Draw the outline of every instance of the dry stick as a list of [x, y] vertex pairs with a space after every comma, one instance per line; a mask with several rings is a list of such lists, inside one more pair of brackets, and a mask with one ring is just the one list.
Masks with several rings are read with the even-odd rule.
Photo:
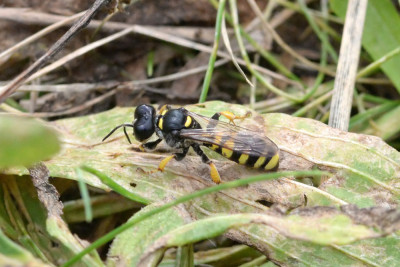
[[225, 21], [225, 15], [223, 15], [222, 20], [221, 31], [221, 35], [225, 45], [226, 50], [227, 50], [231, 57], [232, 62], [236, 68], [250, 86], [252, 88], [254, 87], [253, 83], [249, 80], [244, 72], [239, 65], [237, 61], [231, 46], [229, 38]]
[[[333, 22], [339, 24], [343, 24], [343, 23], [342, 19], [337, 17], [333, 15], [328, 14], [328, 16], [327, 16], [320, 11], [316, 10], [310, 10], [310, 12], [313, 16], [317, 18], [324, 19], [326, 18], [328, 21]], [[291, 3], [290, 1], [286, 0], [273, 0], [275, 1], [280, 5], [288, 9], [293, 10], [297, 12], [302, 13], [302, 11], [298, 3]], [[312, 0], [308, 2], [312, 2], [314, 0]]]
[[[110, 84], [109, 88], [116, 88], [112, 90], [95, 98], [85, 102], [82, 104], [78, 106], [76, 106], [66, 110], [53, 112], [31, 113], [33, 114], [23, 112], [8, 105], [4, 103], [0, 104], [0, 108], [5, 111], [12, 114], [21, 116], [22, 117], [30, 117], [43, 118], [48, 117], [46, 118], [68, 115], [82, 111], [114, 95], [118, 89], [117, 87], [117, 83], [114, 83], [114, 85]], [[85, 89], [85, 84], [79, 84], [83, 87], [82, 90]]]
[[[63, 19], [54, 23], [47, 27], [32, 35], [20, 42], [14, 45], [8, 49], [0, 53], [0, 65], [2, 58], [5, 62], [5, 58], [10, 55], [14, 53], [19, 49], [29, 44], [51, 32], [65, 25], [70, 23], [84, 14], [84, 12], [82, 12]], [[0, 8], [0, 18], [1, 16], [2, 11], [5, 12], [3, 11], [5, 10]], [[8, 14], [6, 15], [10, 15], [12, 14]]]
[[[169, 81], [177, 79], [196, 73], [207, 70], [205, 69], [209, 66], [205, 65], [182, 72], [146, 80], [140, 80], [129, 82], [122, 83], [114, 81], [107, 82], [103, 83], [93, 84], [77, 84], [55, 85], [45, 86], [47, 85], [23, 85], [17, 90], [22, 91], [30, 91], [41, 92], [45, 91], [50, 92], [61, 92], [66, 90], [71, 91], [80, 92], [90, 90], [97, 90], [101, 88], [108, 89], [117, 87], [117, 88], [107, 93], [89, 101], [84, 103], [84, 104], [64, 111], [44, 113], [38, 113], [27, 115], [29, 114], [23, 113], [23, 114], [30, 117], [54, 117], [58, 116], [67, 115], [78, 112], [88, 108], [93, 105], [98, 103], [111, 96], [115, 94], [118, 88], [122, 88], [133, 87], [132, 90], [139, 89], [135, 86], [156, 83], [164, 81]], [[226, 59], [221, 59], [215, 62], [215, 67], [218, 67], [230, 61]], [[14, 113], [13, 109], [8, 111]]]
[[[33, 10], [28, 10], [24, 8], [0, 8], [0, 19], [4, 19], [29, 25], [35, 24], [36, 25], [47, 25], [71, 18], [64, 16], [40, 12]], [[206, 28], [205, 27], [183, 26], [146, 26], [142, 25], [150, 30], [154, 29], [194, 40], [198, 40], [205, 43], [213, 43], [214, 28], [210, 27]], [[101, 28], [101, 31], [111, 31], [111, 32], [123, 30], [133, 25], [131, 24], [111, 21], [103, 22], [105, 21], [92, 20], [87, 26], [88, 29], [97, 29]], [[64, 23], [66, 25], [71, 25], [72, 21]]]
[[[81, 92], [97, 90], [102, 89], [108, 89], [117, 86], [120, 88], [124, 88], [129, 87], [133, 88], [137, 86], [150, 84], [164, 82], [172, 81], [186, 77], [190, 75], [196, 74], [200, 72], [206, 72], [208, 65], [203, 65], [198, 67], [176, 73], [154, 78], [147, 79], [143, 80], [138, 80], [126, 82], [110, 81], [99, 83], [81, 83], [46, 85], [47, 84], [37, 85], [23, 85], [19, 87], [17, 91], [25, 92], [29, 92], [33, 91], [38, 92], [63, 92], [67, 91], [72, 92]], [[223, 65], [231, 60], [225, 59], [221, 59], [215, 62], [215, 68]]]
[[112, 96], [116, 93], [117, 89], [113, 89], [113, 90], [101, 95], [98, 97], [85, 102], [82, 104], [63, 111], [55, 112], [51, 112], [35, 113], [29, 115], [32, 117], [42, 118], [47, 117], [56, 117], [61, 116], [68, 115], [82, 111]]
[[[253, 86], [250, 87], [250, 98], [249, 102], [251, 110], [252, 109], [254, 109], [254, 106], [256, 102], [256, 95], [257, 79], [255, 75], [253, 75], [252, 78], [252, 82]], [[260, 53], [259, 55], [258, 53], [254, 55], [254, 64], [259, 65], [260, 57]]]
[[67, 55], [54, 62], [43, 68], [35, 73], [24, 82], [28, 82], [40, 77], [46, 74], [59, 67], [64, 65], [68, 62], [95, 49], [96, 48], [108, 43], [114, 40], [124, 36], [132, 32], [132, 28], [128, 28], [126, 29], [99, 40], [82, 47]]
[[[65, 64], [73, 59], [78, 57], [98, 47], [108, 43], [116, 39], [126, 35], [134, 31], [138, 27], [134, 25], [121, 31], [99, 40], [82, 47], [67, 55], [61, 58], [49, 65], [37, 72], [25, 81], [27, 82], [31, 81], [44, 75]], [[157, 77], [159, 78], [154, 78], [157, 82], [157, 79], [161, 81], [165, 81], [165, 77]], [[133, 81], [133, 83], [140, 84], [147, 83], [144, 81]], [[149, 79], [149, 83], [154, 83], [153, 79]], [[221, 65], [225, 63], [225, 61], [222, 62], [224, 63], [220, 63]], [[178, 76], [173, 76], [176, 77]]]
[[37, 70], [47, 62], [53, 58], [66, 44], [73, 36], [87, 25], [98, 10], [98, 9], [111, 0], [96, 0], [95, 2], [87, 12], [58, 40], [43, 56], [36, 61], [29, 67], [15, 78], [6, 86], [0, 91], [0, 104], [10, 95], [27, 79]]
[[362, 35], [368, 0], [350, 0], [348, 4], [345, 23], [343, 33], [343, 37], [340, 50], [340, 54], [332, 99], [332, 103], [330, 111], [329, 124], [332, 127], [347, 131], [348, 129], [354, 87], [359, 59]]
[[[268, 20], [270, 18], [269, 23], [271, 27], [275, 29], [279, 26], [287, 22], [290, 18], [291, 17], [296, 14], [296, 11], [291, 9], [285, 8], [285, 9], [278, 11], [274, 15], [272, 18], [271, 15], [266, 17], [265, 12], [265, 10], [262, 17]], [[246, 27], [246, 31], [250, 32], [251, 31], [256, 27], [258, 27], [260, 23], [261, 19], [259, 16], [256, 16], [250, 24]], [[306, 0], [306, 4], [307, 3], [313, 0]], [[272, 1], [268, 2], [270, 3], [271, 2], [272, 4]], [[274, 3], [277, 4], [279, 3]]]
[[[155, 30], [150, 30], [144, 26], [138, 25], [133, 25], [135, 33], [162, 40], [168, 42], [181, 46], [185, 47], [204, 52], [211, 53], [213, 48], [199, 43], [198, 43], [182, 38], [178, 37], [174, 35]], [[257, 70], [263, 73], [276, 79], [282, 80], [288, 83], [298, 86], [298, 82], [288, 79], [284, 76], [277, 73], [264, 68], [253, 64], [252, 67]], [[231, 59], [230, 55], [226, 52], [218, 51], [217, 55], [222, 58]], [[245, 61], [241, 59], [236, 60], [242, 65], [246, 65]]]
[[36, 104], [38, 97], [38, 92], [31, 92], [30, 95], [29, 109], [29, 113], [34, 113]]
[[121, 82], [115, 81], [104, 81], [106, 82], [94, 83], [82, 83], [60, 84], [52, 84], [46, 85], [48, 84], [32, 85], [34, 84], [28, 85], [22, 85], [18, 88], [17, 92], [52, 92], [61, 93], [66, 91], [71, 92], [77, 92], [77, 93], [81, 92], [92, 91], [96, 90], [107, 89], [118, 86], [122, 83]]
[[[208, 69], [208, 65], [202, 65], [202, 66], [172, 74], [167, 75], [159, 77], [142, 80], [138, 80], [121, 83], [123, 84], [120, 86], [127, 86], [134, 87], [134, 86], [150, 84], [164, 82], [173, 81], [190, 75], [199, 73], [200, 72], [204, 72]], [[214, 66], [217, 67], [221, 66], [226, 63], [230, 61], [230, 59], [220, 59], [215, 62]]]
[[[103, 26], [109, 29], [125, 29], [130, 28], [132, 32], [153, 38], [161, 40], [200, 51], [204, 52], [211, 53], [212, 48], [208, 46], [185, 39], [180, 37], [176, 35], [176, 30], [174, 34], [169, 34], [165, 32], [161, 31], [161, 29], [165, 29], [165, 27], [153, 27], [138, 25], [132, 25], [121, 23], [109, 22]], [[284, 76], [259, 66], [253, 65], [252, 67], [257, 70], [267, 75], [276, 79], [282, 80], [290, 84], [297, 86], [299, 86], [298, 82], [288, 79]], [[230, 59], [230, 54], [220, 51], [219, 51], [217, 55], [223, 58]], [[88, 27], [90, 27], [94, 25], [99, 26], [101, 22], [97, 21], [92, 21]], [[48, 20], [49, 21], [54, 22], [55, 17], [52, 14]], [[246, 65], [244, 61], [238, 58], [238, 62], [242, 65]], [[60, 16], [57, 16], [60, 20], [66, 17]], [[46, 14], [40, 13], [44, 16]], [[0, 16], [1, 18], [1, 11]]]
[[[38, 78], [48, 73], [56, 68], [61, 66], [65, 64], [69, 61], [90, 51], [97, 47], [98, 47], [123, 36], [129, 33], [137, 33], [162, 40], [182, 46], [201, 51], [210, 53], [212, 49], [211, 47], [201, 44], [182, 38], [169, 34], [163, 33], [159, 31], [149, 29], [145, 27], [138, 25], [134, 25], [124, 30], [92, 43], [80, 48], [64, 57], [56, 61], [42, 69], [29, 78], [29, 82], [33, 79]], [[283, 76], [274, 72], [259, 66], [253, 65], [254, 69], [256, 69], [265, 74], [277, 79], [283, 80], [291, 84], [297, 85], [298, 83], [290, 80]], [[226, 59], [230, 59], [230, 55], [227, 53], [219, 51], [218, 55]], [[237, 60], [240, 64], [245, 65], [244, 61], [240, 59]]]

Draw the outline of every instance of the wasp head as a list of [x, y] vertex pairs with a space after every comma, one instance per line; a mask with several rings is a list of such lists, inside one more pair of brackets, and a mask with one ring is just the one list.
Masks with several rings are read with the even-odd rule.
[[153, 121], [156, 113], [155, 108], [149, 105], [144, 104], [139, 106], [138, 106], [135, 111], [134, 117], [135, 119], [133, 123], [133, 128], [135, 139], [141, 142], [151, 137], [155, 131], [154, 121]]
[[151, 137], [155, 131], [155, 128], [153, 120], [156, 112], [153, 106], [143, 104], [137, 107], [134, 114], [134, 120], [132, 124], [125, 123], [120, 125], [116, 127], [108, 134], [104, 137], [102, 141], [106, 140], [110, 136], [119, 128], [123, 127], [125, 136], [126, 136], [127, 140], [131, 143], [130, 139], [126, 131], [126, 127], [130, 127], [133, 128], [133, 133], [136, 139], [141, 142]]

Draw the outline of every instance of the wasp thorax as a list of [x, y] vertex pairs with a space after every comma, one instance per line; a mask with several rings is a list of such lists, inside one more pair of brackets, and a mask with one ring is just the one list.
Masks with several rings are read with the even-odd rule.
[[184, 128], [185, 126], [186, 119], [187, 115], [180, 109], [172, 109], [167, 112], [163, 117], [163, 121], [162, 130], [166, 132], [170, 132], [174, 130], [180, 130]]
[[151, 137], [155, 131], [155, 127], [153, 121], [156, 112], [154, 108], [155, 107], [153, 107], [149, 105], [141, 105], [136, 108], [134, 116], [135, 119], [133, 124], [134, 128], [134, 133], [136, 140], [140, 141], [141, 142]]

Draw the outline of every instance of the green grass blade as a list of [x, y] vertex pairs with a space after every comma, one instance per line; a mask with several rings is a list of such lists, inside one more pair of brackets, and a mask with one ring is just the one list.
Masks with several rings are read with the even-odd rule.
[[215, 37], [214, 41], [213, 50], [210, 56], [208, 67], [203, 84], [203, 86], [199, 100], [199, 104], [205, 102], [207, 97], [210, 84], [214, 68], [214, 66], [219, 46], [219, 42], [221, 33], [221, 28], [225, 6], [226, 0], [221, 0], [219, 3], [216, 22], [215, 31]]
[[76, 172], [78, 179], [78, 184], [82, 200], [83, 200], [84, 207], [85, 213], [85, 218], [86, 222], [91, 222], [93, 218], [93, 214], [91, 206], [90, 196], [85, 182], [83, 180], [82, 170], [80, 168], [76, 168]]
[[[137, 223], [153, 215], [190, 200], [215, 192], [245, 185], [256, 182], [277, 179], [281, 177], [292, 176], [298, 177], [311, 176], [315, 176], [330, 175], [326, 172], [316, 171], [298, 171], [296, 172], [283, 172], [269, 173], [229, 182], [206, 188], [183, 196], [160, 207], [154, 209], [135, 218], [110, 232], [97, 240], [62, 265], [64, 267], [70, 266], [78, 261], [86, 254], [100, 246], [112, 240], [117, 235], [128, 229]], [[97, 170], [85, 166], [85, 170], [99, 177], [104, 180], [105, 175]]]

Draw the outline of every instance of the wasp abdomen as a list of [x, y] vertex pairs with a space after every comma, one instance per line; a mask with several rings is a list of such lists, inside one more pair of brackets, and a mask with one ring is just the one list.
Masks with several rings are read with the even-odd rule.
[[256, 137], [252, 136], [240, 136], [240, 132], [236, 137], [237, 138], [253, 138], [252, 142], [246, 142], [250, 144], [246, 147], [235, 144], [235, 138], [224, 136], [225, 137], [216, 136], [214, 142], [215, 143], [204, 143], [204, 145], [215, 151], [220, 154], [229, 159], [240, 164], [248, 166], [254, 168], [264, 169], [269, 171], [278, 169], [279, 163], [279, 151], [277, 148], [268, 146], [265, 141], [261, 138]]

